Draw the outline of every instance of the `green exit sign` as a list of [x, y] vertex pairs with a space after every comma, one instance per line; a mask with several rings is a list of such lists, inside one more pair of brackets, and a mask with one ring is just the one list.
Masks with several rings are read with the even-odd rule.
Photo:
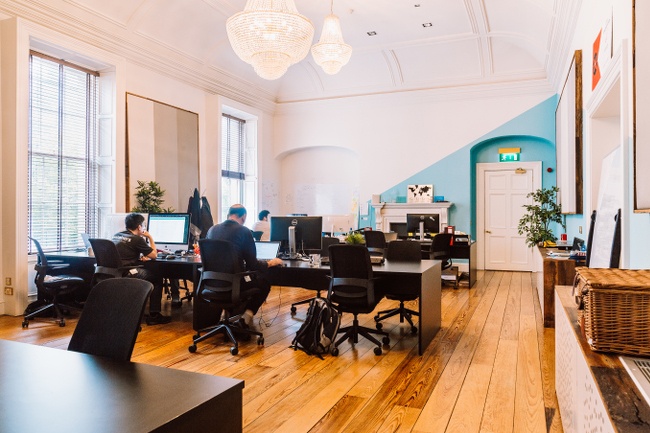
[[520, 161], [520, 153], [500, 153], [499, 156], [499, 162], [515, 162]]

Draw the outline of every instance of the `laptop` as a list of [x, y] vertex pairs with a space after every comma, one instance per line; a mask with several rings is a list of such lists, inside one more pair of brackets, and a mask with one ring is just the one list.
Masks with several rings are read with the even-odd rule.
[[92, 246], [90, 242], [89, 241], [89, 235], [86, 233], [80, 233], [82, 240], [86, 249], [92, 248]]
[[281, 242], [277, 241], [255, 241], [256, 249], [256, 256], [258, 260], [270, 260], [277, 257], [280, 247]]

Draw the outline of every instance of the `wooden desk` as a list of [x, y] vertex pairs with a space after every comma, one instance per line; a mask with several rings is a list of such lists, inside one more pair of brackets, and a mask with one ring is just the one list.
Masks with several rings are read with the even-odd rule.
[[242, 432], [242, 397], [244, 381], [130, 362], [120, 362], [90, 355], [5, 340], [0, 341], [0, 432], [46, 432], [51, 433], [92, 432], [97, 433], [150, 432]]
[[544, 320], [544, 327], [554, 328], [555, 324], [554, 290], [557, 285], [567, 285], [572, 286], [574, 282], [576, 262], [572, 259], [566, 258], [559, 258], [549, 257], [547, 253], [553, 251], [557, 252], [559, 250], [552, 248], [539, 248], [539, 252], [542, 260], [542, 270], [537, 279], [537, 289]]
[[[418, 349], [420, 356], [441, 327], [441, 271], [440, 260], [424, 260], [420, 262], [391, 262], [387, 261], [382, 265], [373, 267], [374, 276], [382, 277], [377, 283], [377, 287], [398, 287], [403, 284], [420, 287], [419, 302], [419, 313]], [[315, 290], [319, 289], [326, 294], [329, 284], [328, 276], [330, 272], [329, 266], [311, 267], [307, 262], [299, 261], [285, 261], [285, 266], [270, 268], [268, 274], [271, 284], [276, 285], [305, 288]], [[195, 298], [193, 324], [195, 331], [215, 324], [218, 315], [212, 305]]]

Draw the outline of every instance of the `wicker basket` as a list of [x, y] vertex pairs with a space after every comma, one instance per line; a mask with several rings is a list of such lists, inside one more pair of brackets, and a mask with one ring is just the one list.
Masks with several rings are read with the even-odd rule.
[[650, 270], [601, 269], [577, 268], [574, 293], [582, 293], [584, 304], [584, 330], [589, 346], [595, 351], [620, 353], [641, 356], [650, 356]]

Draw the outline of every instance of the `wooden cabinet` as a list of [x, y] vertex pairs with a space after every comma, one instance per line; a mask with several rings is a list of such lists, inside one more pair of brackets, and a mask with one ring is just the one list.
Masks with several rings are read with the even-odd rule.
[[545, 327], [554, 327], [554, 317], [555, 313], [554, 306], [554, 290], [556, 285], [567, 285], [572, 286], [574, 281], [576, 264], [574, 260], [566, 258], [552, 258], [547, 255], [548, 252], [558, 250], [546, 248], [538, 248], [538, 259], [537, 287], [540, 304], [543, 315]]

